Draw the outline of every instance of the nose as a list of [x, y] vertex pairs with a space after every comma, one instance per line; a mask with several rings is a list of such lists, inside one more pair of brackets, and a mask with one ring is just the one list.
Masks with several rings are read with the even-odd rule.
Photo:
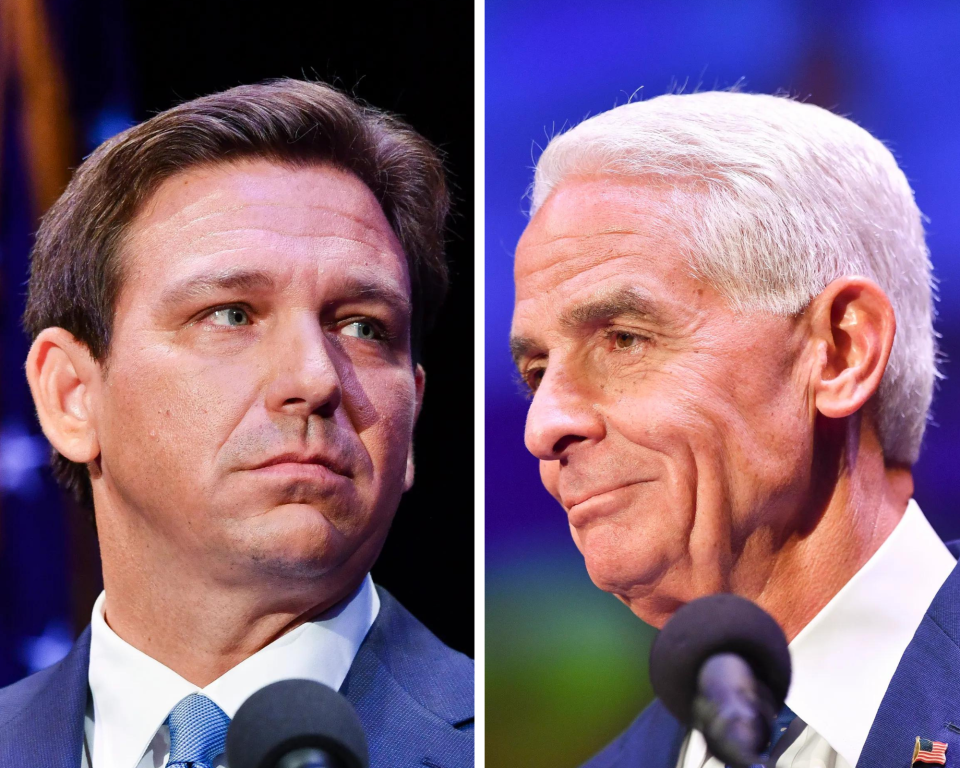
[[544, 374], [533, 398], [527, 417], [525, 431], [525, 445], [532, 454], [542, 461], [561, 460], [583, 443], [602, 439], [604, 432], [604, 424], [595, 399], [591, 397], [583, 384], [569, 377], [560, 366], [550, 366]]
[[280, 339], [272, 343], [272, 353], [275, 357], [275, 375], [268, 389], [266, 403], [268, 410], [281, 413], [306, 417], [314, 413], [326, 418], [332, 417], [342, 402], [342, 381], [334, 358], [335, 350], [317, 319], [313, 316], [303, 318], [283, 329]]

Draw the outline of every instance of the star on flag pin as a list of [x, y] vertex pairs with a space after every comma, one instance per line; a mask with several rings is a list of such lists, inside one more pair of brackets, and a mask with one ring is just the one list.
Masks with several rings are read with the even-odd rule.
[[919, 762], [928, 764], [945, 765], [945, 753], [948, 745], [943, 742], [933, 741], [917, 737], [914, 749], [912, 762], [915, 763]]

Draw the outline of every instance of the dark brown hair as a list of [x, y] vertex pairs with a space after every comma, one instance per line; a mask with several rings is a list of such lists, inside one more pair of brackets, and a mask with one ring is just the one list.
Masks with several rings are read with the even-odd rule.
[[[294, 166], [329, 164], [353, 173], [373, 191], [407, 256], [412, 288], [412, 344], [415, 360], [418, 356], [422, 331], [431, 323], [447, 290], [448, 274], [444, 253], [444, 229], [450, 201], [439, 151], [401, 120], [360, 102], [325, 84], [285, 79], [243, 86], [183, 103], [121, 133], [98, 147], [80, 166], [62, 195], [44, 216], [33, 248], [24, 326], [33, 339], [46, 327], [63, 327], [85, 344], [97, 361], [107, 362], [115, 303], [122, 286], [122, 245], [129, 225], [148, 198], [164, 180], [189, 168], [247, 158], [262, 158]], [[87, 466], [69, 461], [54, 450], [52, 461], [55, 478], [86, 507], [92, 510], [92, 494]]]

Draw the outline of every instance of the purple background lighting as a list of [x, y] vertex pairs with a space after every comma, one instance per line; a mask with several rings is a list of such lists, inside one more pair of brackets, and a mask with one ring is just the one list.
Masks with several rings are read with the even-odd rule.
[[526, 193], [535, 160], [551, 134], [631, 98], [650, 98], [670, 90], [740, 87], [751, 92], [787, 92], [848, 116], [889, 144], [912, 183], [921, 209], [928, 217], [928, 241], [940, 287], [938, 329], [946, 359], [922, 456], [915, 470], [916, 499], [943, 538], [960, 538], [960, 491], [954, 459], [960, 447], [960, 222], [960, 101], [955, 94], [960, 72], [960, 6], [945, 2], [901, 4], [876, 0], [844, 3], [753, 0], [737, 3], [606, 2], [589, 6], [569, 0], [488, 0], [486, 7], [486, 284], [487, 766], [576, 766], [624, 728], [650, 698], [645, 661], [652, 633], [615, 600], [592, 587], [569, 535], [562, 511], [540, 486], [536, 461], [523, 449], [522, 432], [527, 404], [517, 385], [506, 344], [512, 307], [512, 252], [526, 222]]

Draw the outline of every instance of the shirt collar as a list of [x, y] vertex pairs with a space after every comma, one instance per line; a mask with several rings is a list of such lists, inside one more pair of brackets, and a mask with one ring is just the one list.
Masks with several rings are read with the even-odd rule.
[[97, 599], [92, 613], [90, 662], [88, 679], [93, 701], [95, 765], [110, 768], [134, 768], [173, 707], [188, 694], [199, 692], [208, 695], [230, 718], [250, 695], [266, 685], [284, 679], [311, 679], [338, 690], [345, 678], [360, 646], [379, 612], [379, 599], [369, 573], [355, 594], [319, 619], [298, 626], [248, 658], [202, 689], [188, 682], [172, 670], [138, 650], [115, 634], [104, 619], [104, 592]]
[[957, 562], [926, 520], [915, 501], [911, 500], [901, 521], [874, 555], [789, 644], [794, 678], [786, 702], [797, 715], [823, 737], [851, 766], [856, 765], [880, 704], [902, 656], [929, 606]]

